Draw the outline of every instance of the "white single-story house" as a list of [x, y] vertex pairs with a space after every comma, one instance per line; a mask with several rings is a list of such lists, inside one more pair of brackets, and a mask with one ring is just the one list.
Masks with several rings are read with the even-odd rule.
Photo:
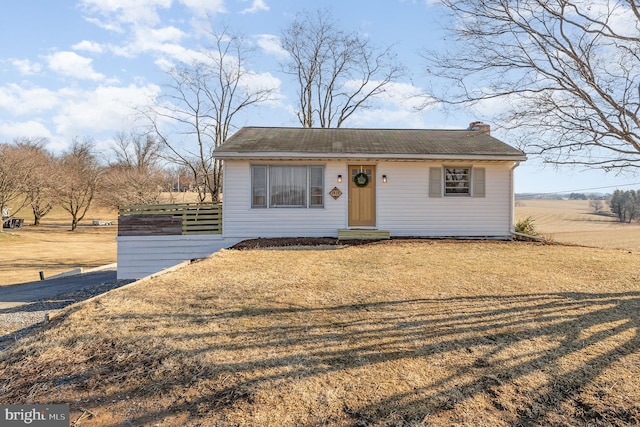
[[[278, 237], [334, 237], [342, 239], [404, 237], [438, 237], [510, 239], [513, 231], [514, 169], [527, 158], [523, 152], [491, 136], [489, 126], [476, 121], [464, 130], [381, 129], [248, 127], [241, 129], [213, 152], [223, 162], [224, 172], [221, 234], [199, 241], [203, 236], [176, 236], [182, 246], [191, 244], [200, 249], [181, 255], [183, 259], [197, 258], [247, 239]], [[142, 274], [133, 271], [120, 256], [121, 246], [124, 254], [139, 253], [142, 247], [168, 245], [167, 236], [156, 236], [158, 242], [127, 242], [125, 237], [118, 237], [119, 278]]]
[[525, 157], [524, 153], [490, 136], [487, 125], [474, 123], [466, 130], [360, 129], [335, 128], [331, 129], [244, 127], [215, 151], [215, 156], [224, 161], [223, 206], [223, 236], [231, 238], [321, 236], [338, 237], [339, 230], [362, 229], [387, 231], [391, 236], [510, 238], [513, 227], [513, 170]]

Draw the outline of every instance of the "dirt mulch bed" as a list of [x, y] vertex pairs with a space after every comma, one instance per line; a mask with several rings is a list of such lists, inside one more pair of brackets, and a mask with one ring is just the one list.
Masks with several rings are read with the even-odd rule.
[[337, 245], [340, 241], [336, 238], [325, 237], [321, 238], [305, 238], [302, 237], [298, 238], [261, 238], [245, 240], [231, 247], [231, 249], [243, 250], [252, 249], [276, 247], [299, 246], [312, 246]]
[[230, 249], [243, 250], [252, 249], [303, 246], [315, 247], [322, 246], [353, 246], [373, 244], [383, 244], [385, 245], [396, 244], [409, 241], [458, 242], [465, 242], [469, 239], [437, 238], [409, 237], [404, 237], [378, 240], [376, 239], [341, 239], [330, 237], [304, 237], [288, 238], [284, 237], [282, 238], [261, 238], [244, 240], [231, 247]]

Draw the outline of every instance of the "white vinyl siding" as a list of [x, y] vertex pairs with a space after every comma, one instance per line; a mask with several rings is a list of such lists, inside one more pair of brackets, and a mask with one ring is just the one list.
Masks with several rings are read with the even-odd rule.
[[198, 258], [204, 258], [221, 249], [231, 247], [242, 239], [226, 239], [218, 235], [169, 235], [167, 236], [117, 236], [117, 279], [139, 279], [161, 271], [186, 261]]
[[512, 205], [511, 184], [513, 163], [504, 162], [482, 163], [471, 166], [474, 171], [482, 168], [485, 184], [484, 197], [443, 197], [443, 169], [441, 165], [416, 162], [395, 163], [389, 162], [378, 165], [377, 171], [379, 175], [385, 174], [389, 177], [388, 184], [378, 184], [378, 219], [377, 228], [390, 231], [392, 236], [453, 237], [510, 237]]
[[[391, 236], [452, 237], [509, 237], [512, 221], [512, 174], [513, 162], [478, 162], [472, 164], [471, 189], [473, 197], [443, 197], [444, 187], [444, 173], [442, 163], [421, 161], [409, 162], [386, 162], [376, 162], [376, 228], [389, 231]], [[317, 165], [322, 169], [324, 204], [320, 209], [252, 209], [252, 178], [251, 167], [260, 163], [237, 160], [226, 160], [223, 201], [223, 236], [228, 237], [337, 237], [337, 229], [348, 228], [348, 179], [338, 184], [337, 175], [348, 176], [348, 161], [327, 161]], [[327, 194], [335, 187], [343, 194], [337, 200]], [[438, 182], [437, 197], [433, 197], [430, 185], [434, 181]], [[280, 163], [288, 164], [284, 162], [265, 162], [264, 166]], [[382, 183], [382, 175], [388, 176], [388, 183]], [[484, 191], [480, 193], [480, 177]], [[470, 163], [462, 163], [460, 167], [467, 167]], [[452, 161], [447, 166], [457, 167]], [[313, 177], [309, 186], [313, 188]], [[311, 200], [314, 193], [311, 189]]]

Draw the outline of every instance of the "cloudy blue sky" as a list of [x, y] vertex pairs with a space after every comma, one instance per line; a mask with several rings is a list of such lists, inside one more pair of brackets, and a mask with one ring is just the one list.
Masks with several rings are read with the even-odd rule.
[[[313, 2], [286, 0], [23, 0], [3, 2], [0, 22], [0, 141], [10, 141], [17, 137], [47, 137], [50, 141], [49, 148], [55, 151], [64, 150], [75, 136], [88, 136], [96, 139], [105, 153], [116, 132], [130, 130], [140, 124], [135, 113], [136, 109], [154, 101], [162, 92], [168, 80], [162, 69], [190, 57], [193, 52], [207, 46], [205, 35], [210, 16], [217, 25], [223, 22], [235, 33], [242, 33], [257, 50], [251, 62], [251, 73], [278, 88], [276, 99], [243, 115], [235, 125], [300, 126], [293, 112], [295, 88], [290, 78], [280, 72], [279, 64], [286, 58], [279, 46], [279, 35], [296, 13], [306, 9], [330, 8], [344, 29], [357, 31], [379, 46], [393, 45], [402, 63], [407, 66], [409, 73], [376, 108], [356, 114], [347, 123], [347, 127], [426, 128], [463, 128], [479, 116], [472, 111], [450, 111], [446, 113], [436, 108], [418, 111], [419, 96], [427, 83], [423, 71], [425, 63], [418, 53], [422, 48], [440, 48], [447, 43], [440, 28], [444, 18], [435, 0], [317, 0]], [[516, 169], [516, 192], [611, 191], [617, 186], [640, 187], [640, 176], [619, 176], [584, 170], [543, 168], [535, 158]], [[494, 135], [510, 143], [509, 136], [497, 130]], [[483, 117], [490, 117], [490, 111], [483, 110]]]

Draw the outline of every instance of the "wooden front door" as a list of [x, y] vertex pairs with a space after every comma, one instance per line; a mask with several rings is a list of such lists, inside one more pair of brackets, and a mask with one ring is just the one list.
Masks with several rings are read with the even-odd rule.
[[376, 192], [375, 166], [371, 165], [351, 165], [349, 168], [349, 192], [348, 197], [349, 201], [348, 214], [348, 226], [352, 227], [359, 226], [376, 226], [376, 202], [375, 198]]

